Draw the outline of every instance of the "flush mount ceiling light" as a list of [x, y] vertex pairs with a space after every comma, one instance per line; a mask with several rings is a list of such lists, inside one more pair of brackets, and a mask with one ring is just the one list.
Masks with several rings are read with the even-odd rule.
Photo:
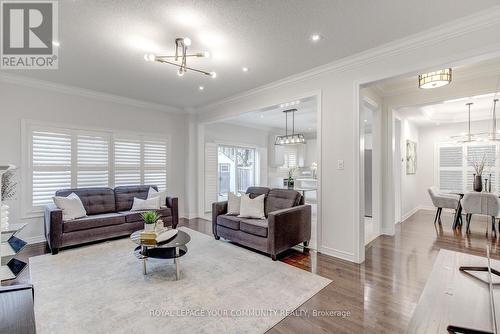
[[[275, 145], [288, 145], [301, 144], [305, 144], [305, 140], [304, 135], [299, 133], [295, 133], [294, 120], [294, 116], [297, 109], [289, 109], [283, 111], [285, 114], [285, 135], [282, 135], [276, 136], [275, 143]], [[288, 132], [288, 114], [291, 113], [292, 115], [292, 131], [290, 135]]]
[[425, 89], [429, 89], [441, 87], [447, 85], [451, 82], [452, 78], [452, 68], [447, 68], [449, 69], [445, 69], [418, 75], [419, 84], [419, 88]]
[[187, 49], [192, 43], [191, 39], [186, 37], [184, 38], [175, 38], [175, 55], [161, 55], [147, 54], [143, 57], [147, 61], [154, 61], [171, 65], [178, 67], [178, 76], [183, 76], [188, 70], [200, 73], [211, 77], [212, 78], [216, 78], [217, 74], [214, 72], [210, 72], [190, 67], [187, 66], [187, 58], [207, 58], [211, 56], [208, 51], [201, 52], [190, 54], [188, 54]]

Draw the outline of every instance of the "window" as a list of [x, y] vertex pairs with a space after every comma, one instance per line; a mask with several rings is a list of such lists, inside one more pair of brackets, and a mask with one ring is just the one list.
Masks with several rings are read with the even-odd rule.
[[497, 146], [493, 144], [483, 143], [476, 143], [467, 145], [441, 144], [438, 148], [438, 177], [440, 189], [449, 192], [463, 192], [472, 189], [474, 170], [469, 161], [485, 159], [485, 169], [483, 173], [483, 183], [486, 178], [491, 184], [492, 192], [495, 192], [498, 187], [496, 175], [497, 170], [500, 166], [496, 161]]
[[290, 168], [294, 168], [298, 166], [298, 156], [297, 147], [298, 146], [295, 145], [291, 146], [285, 146], [284, 149], [284, 163], [283, 168], [290, 169]]
[[32, 195], [28, 205], [33, 211], [37, 211], [47, 204], [52, 202], [52, 198], [57, 190], [66, 188], [89, 187], [112, 187], [126, 185], [149, 184], [157, 185], [160, 190], [165, 190], [167, 181], [167, 141], [159, 139], [142, 136], [129, 137], [105, 131], [88, 131], [51, 127], [39, 126], [30, 124], [26, 127], [30, 146], [28, 159], [29, 165], [26, 169], [29, 191]]
[[256, 150], [252, 148], [246, 148], [220, 145], [218, 148], [217, 156], [218, 166], [218, 200], [227, 200], [227, 192], [245, 192], [247, 188], [256, 184]]

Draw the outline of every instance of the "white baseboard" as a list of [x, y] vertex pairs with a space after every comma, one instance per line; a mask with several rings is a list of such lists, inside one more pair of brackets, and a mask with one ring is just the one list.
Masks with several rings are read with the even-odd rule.
[[328, 247], [322, 246], [318, 247], [318, 249], [319, 253], [346, 260], [351, 262], [358, 263], [358, 262], [353, 253], [343, 251]]
[[44, 235], [38, 235], [40, 236], [27, 237], [25, 238], [21, 237], [21, 239], [25, 241], [29, 244], [43, 243], [46, 242], [46, 239]]
[[420, 210], [420, 207], [418, 206], [414, 208], [406, 213], [402, 215], [401, 220], [401, 222], [403, 222], [409, 218], [413, 215], [418, 211]]

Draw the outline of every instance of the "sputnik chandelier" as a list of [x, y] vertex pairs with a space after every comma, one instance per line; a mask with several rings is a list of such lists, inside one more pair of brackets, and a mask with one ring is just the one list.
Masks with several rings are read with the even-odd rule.
[[144, 57], [145, 60], [154, 62], [154, 61], [171, 65], [178, 67], [178, 76], [183, 76], [188, 70], [200, 73], [211, 77], [212, 78], [216, 78], [217, 75], [216, 72], [210, 72], [194, 68], [187, 66], [187, 58], [207, 58], [211, 56], [208, 51], [193, 53], [188, 55], [188, 48], [192, 43], [190, 38], [184, 37], [186, 38], [175, 38], [175, 55], [163, 55], [145, 54]]

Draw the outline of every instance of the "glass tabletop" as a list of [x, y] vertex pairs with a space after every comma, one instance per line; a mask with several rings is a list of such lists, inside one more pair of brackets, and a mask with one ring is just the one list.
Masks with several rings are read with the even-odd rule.
[[133, 233], [130, 237], [131, 240], [138, 245], [142, 246], [160, 248], [158, 247], [165, 248], [173, 248], [182, 246], [187, 244], [191, 239], [189, 235], [185, 231], [178, 230], [176, 235], [171, 238], [166, 240], [159, 243], [152, 243], [149, 241], [144, 242], [140, 240], [140, 235], [143, 230], [140, 230]]

